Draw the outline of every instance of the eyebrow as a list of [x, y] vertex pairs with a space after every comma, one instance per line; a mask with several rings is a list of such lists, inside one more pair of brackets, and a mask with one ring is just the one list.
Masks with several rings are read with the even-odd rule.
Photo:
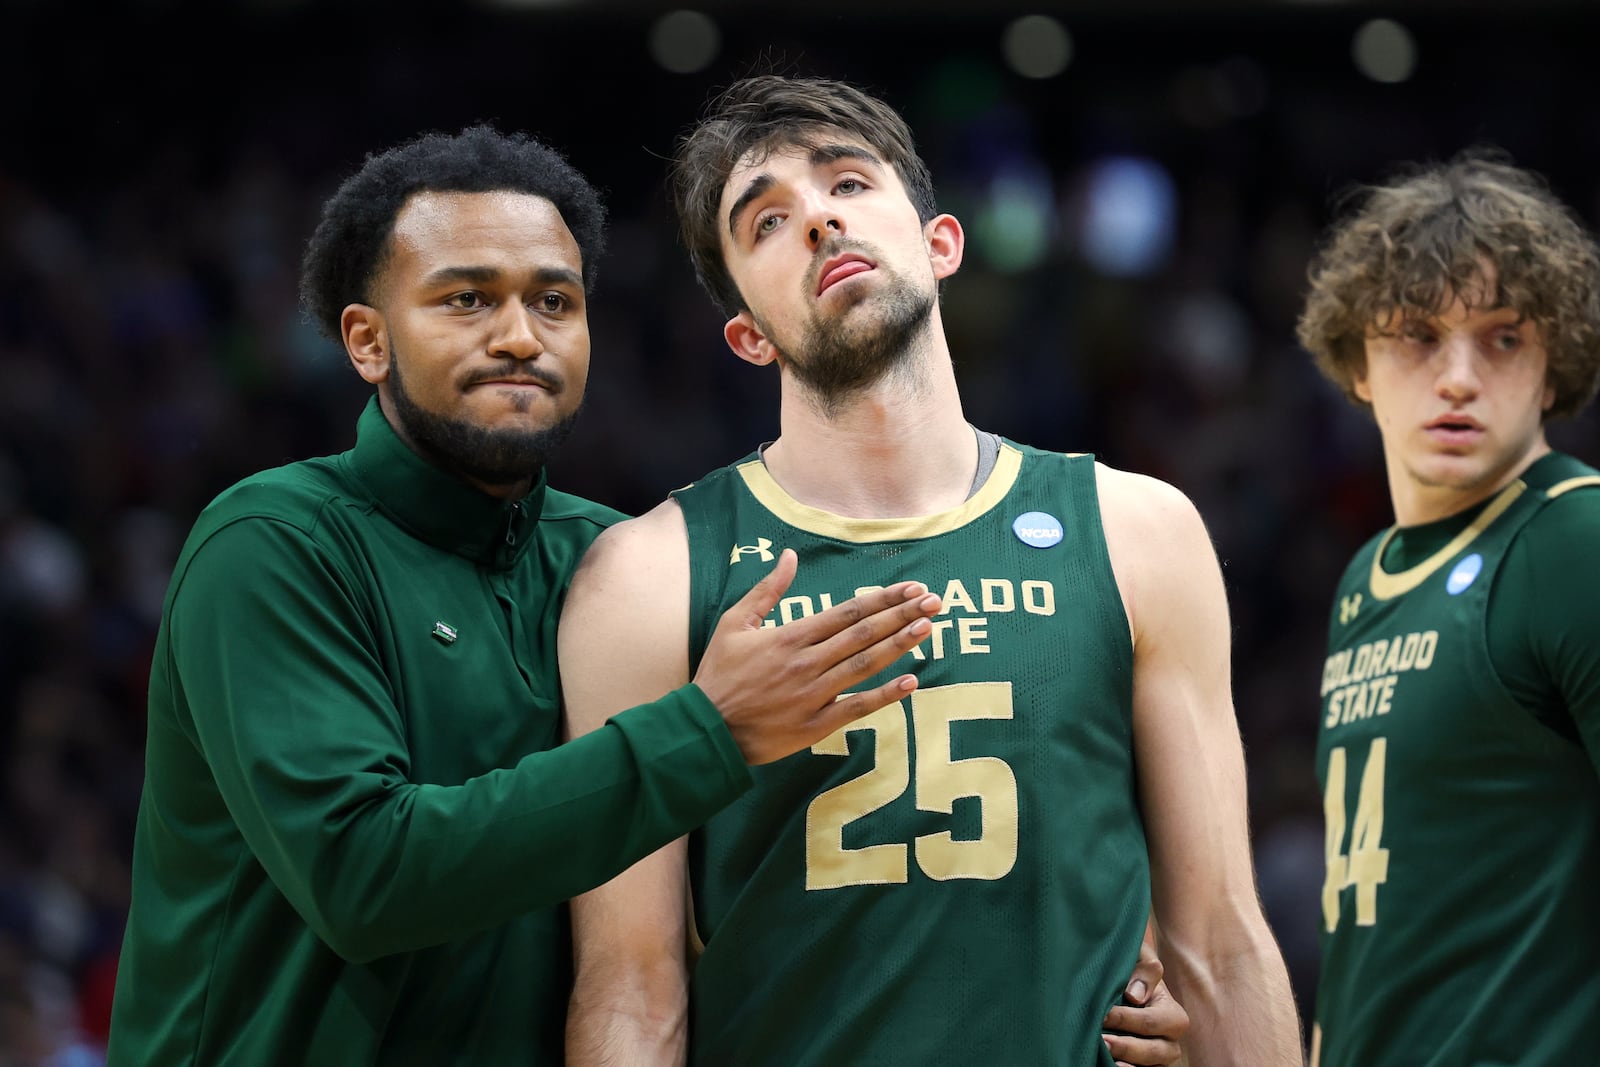
[[[857, 160], [877, 166], [883, 165], [878, 157], [865, 147], [846, 143], [828, 143], [810, 147], [808, 162], [813, 167], [822, 166], [843, 159]], [[762, 172], [753, 179], [734, 202], [728, 214], [728, 226], [730, 237], [735, 238], [741, 217], [750, 204], [766, 193], [776, 182], [776, 178], [769, 172]]]
[[[444, 266], [427, 275], [422, 283], [426, 289], [456, 283], [487, 285], [500, 281], [505, 274], [499, 268], [486, 266]], [[583, 289], [583, 283], [580, 274], [564, 267], [546, 267], [534, 270], [529, 277], [539, 285], [567, 285]]]

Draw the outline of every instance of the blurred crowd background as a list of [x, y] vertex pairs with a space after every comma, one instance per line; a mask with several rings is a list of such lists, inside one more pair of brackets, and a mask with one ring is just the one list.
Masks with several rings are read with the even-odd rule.
[[[194, 516], [215, 493], [253, 470], [348, 447], [367, 388], [296, 306], [297, 263], [321, 201], [367, 153], [419, 132], [481, 121], [539, 132], [608, 192], [612, 243], [592, 298], [593, 378], [579, 432], [550, 467], [554, 484], [633, 512], [776, 434], [776, 378], [735, 360], [676, 240], [662, 183], [665, 154], [711, 90], [752, 69], [847, 77], [883, 94], [911, 120], [945, 208], [968, 227], [967, 263], [945, 289], [945, 313], [970, 420], [985, 429], [1169, 479], [1196, 500], [1217, 542], [1232, 603], [1237, 710], [1246, 743], [1260, 887], [1306, 1011], [1313, 995], [1323, 831], [1312, 762], [1325, 622], [1338, 573], [1355, 546], [1391, 520], [1375, 429], [1319, 379], [1292, 333], [1310, 255], [1342, 192], [1399, 164], [1490, 143], [1543, 174], [1592, 226], [1600, 217], [1600, 80], [1593, 57], [1600, 23], [1584, 3], [1141, 2], [719, 2], [680, 12], [659, 5], [547, 0], [421, 5], [285, 0], [199, 5], [154, 0], [117, 7], [0, 0], [0, 612], [0, 1067], [99, 1064], [127, 896], [149, 659], [170, 566]], [[1600, 419], [1593, 414], [1552, 428], [1557, 444], [1600, 462]]]

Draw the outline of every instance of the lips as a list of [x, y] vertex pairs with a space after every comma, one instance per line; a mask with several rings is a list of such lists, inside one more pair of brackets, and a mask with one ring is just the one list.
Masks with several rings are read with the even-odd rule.
[[1435, 430], [1449, 432], [1481, 431], [1483, 427], [1475, 418], [1462, 414], [1447, 414], [1433, 419], [1425, 425], [1425, 429], [1431, 431]]
[[819, 278], [817, 292], [819, 296], [833, 285], [856, 274], [873, 269], [875, 264], [859, 256], [852, 254], [846, 254], [829, 260], [824, 266]]
[[466, 388], [491, 387], [536, 388], [551, 392], [557, 391], [560, 386], [559, 380], [552, 377], [537, 377], [529, 375], [486, 377], [469, 382]]
[[1483, 436], [1484, 430], [1482, 424], [1472, 417], [1460, 414], [1449, 414], [1434, 419], [1425, 424], [1424, 430], [1428, 437], [1439, 445], [1448, 448], [1463, 448], [1472, 446]]

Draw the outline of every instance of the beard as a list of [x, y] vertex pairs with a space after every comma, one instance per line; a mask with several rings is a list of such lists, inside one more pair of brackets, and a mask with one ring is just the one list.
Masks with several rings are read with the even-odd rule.
[[[804, 327], [798, 344], [776, 346], [788, 356], [787, 369], [817, 400], [824, 413], [835, 414], [851, 396], [876, 383], [907, 360], [915, 339], [931, 317], [935, 297], [895, 274], [880, 292], [858, 297], [828, 322], [814, 317]], [[768, 338], [775, 337], [771, 330], [757, 318], [756, 324]]]
[[551, 425], [540, 429], [491, 429], [425, 409], [411, 398], [404, 386], [399, 352], [392, 352], [389, 379], [395, 413], [407, 438], [426, 456], [443, 467], [484, 485], [503, 486], [535, 478], [543, 470], [550, 454], [569, 436], [583, 405], [581, 399], [577, 408]]

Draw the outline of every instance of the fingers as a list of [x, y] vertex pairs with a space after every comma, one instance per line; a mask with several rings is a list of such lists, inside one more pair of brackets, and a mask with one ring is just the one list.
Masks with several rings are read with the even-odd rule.
[[[931, 596], [937, 604], [937, 596], [929, 593], [923, 582], [903, 581], [878, 590], [860, 594], [844, 602], [785, 626], [786, 637], [800, 647], [825, 644], [833, 639], [850, 633], [854, 627], [872, 620], [879, 621], [871, 641], [845, 639], [838, 644], [863, 647], [908, 623], [921, 614], [934, 614], [938, 609], [936, 605], [931, 611], [916, 607], [922, 597]], [[781, 593], [772, 599], [775, 605]], [[833, 658], [842, 658], [843, 652]]]
[[1168, 993], [1164, 983], [1153, 990], [1148, 1008], [1117, 1004], [1108, 1011], [1103, 1022], [1104, 1036], [1115, 1057], [1139, 1065], [1176, 1062], [1179, 1051], [1179, 1043], [1191, 1026], [1186, 1010]]
[[1149, 1039], [1117, 1034], [1103, 1034], [1103, 1039], [1116, 1062], [1125, 1067], [1169, 1067], [1180, 1062], [1181, 1050], [1177, 1043], [1163, 1039]]
[[791, 548], [781, 550], [774, 567], [724, 614], [724, 619], [730, 619], [743, 628], [751, 629], [759, 628], [767, 615], [778, 603], [791, 584], [797, 569], [797, 553]]
[[[884, 668], [931, 633], [931, 625], [917, 626], [940, 612], [942, 601], [936, 594], [924, 593], [868, 615], [813, 647], [812, 651], [818, 663], [829, 665], [822, 682], [830, 689], [838, 693]], [[914, 593], [920, 586], [911, 582], [907, 593]]]
[[818, 712], [816, 719], [819, 730], [824, 737], [847, 724], [872, 713], [900, 699], [917, 688], [918, 681], [914, 675], [905, 674], [870, 690], [841, 697]]
[[[838, 694], [885, 669], [927, 637], [933, 629], [929, 616], [938, 612], [939, 598], [931, 594], [892, 612], [881, 612], [857, 624], [817, 650], [819, 662], [832, 664], [819, 678], [819, 685], [827, 693]], [[822, 707], [818, 717], [831, 716], [841, 725], [882, 705], [887, 700], [865, 707], [864, 694], [855, 694]], [[908, 675], [888, 684], [898, 691], [887, 699], [895, 699], [916, 687], [913, 679], [907, 684]], [[903, 619], [907, 621], [896, 629], [890, 629]]]
[[1153, 947], [1147, 939], [1142, 945], [1139, 957], [1125, 990], [1128, 1002], [1141, 1007], [1147, 1003], [1151, 992], [1164, 978], [1164, 968], [1160, 960], [1155, 957]]

